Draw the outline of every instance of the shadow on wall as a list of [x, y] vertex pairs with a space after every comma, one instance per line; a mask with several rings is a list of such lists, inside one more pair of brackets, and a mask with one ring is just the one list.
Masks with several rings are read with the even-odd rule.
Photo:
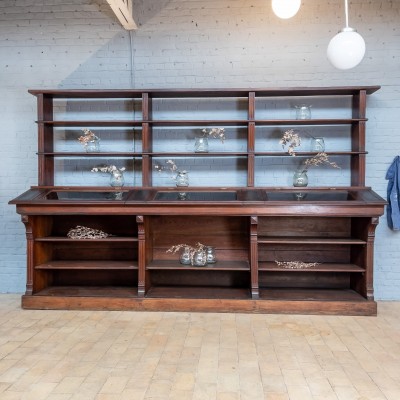
[[171, 0], [144, 0], [140, 1], [133, 1], [133, 15], [134, 19], [138, 26], [141, 26], [151, 19], [155, 16], [171, 2]]

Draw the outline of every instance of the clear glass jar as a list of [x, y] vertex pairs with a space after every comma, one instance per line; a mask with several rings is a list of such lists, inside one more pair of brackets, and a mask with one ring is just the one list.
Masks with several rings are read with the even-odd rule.
[[193, 266], [203, 266], [207, 265], [207, 255], [205, 250], [199, 250], [194, 253], [192, 263]]
[[207, 262], [209, 264], [211, 264], [216, 263], [215, 248], [211, 246], [207, 246], [206, 248]]
[[308, 180], [307, 171], [297, 171], [294, 173], [293, 180], [293, 186], [296, 187], [306, 187], [308, 184]]
[[296, 119], [301, 120], [311, 119], [311, 105], [309, 105], [301, 104], [303, 105], [295, 106], [296, 110]]
[[184, 247], [184, 248], [180, 256], [180, 263], [184, 265], [189, 265], [191, 264], [191, 260], [190, 249], [189, 247]]
[[187, 171], [178, 171], [175, 179], [177, 188], [178, 187], [188, 187], [189, 185], [189, 179]]
[[313, 152], [324, 152], [325, 150], [325, 146], [324, 139], [321, 137], [316, 137], [311, 139], [311, 149], [309, 149]]
[[208, 139], [207, 137], [196, 137], [195, 140], [195, 152], [209, 152]]
[[122, 171], [116, 170], [112, 172], [110, 178], [110, 185], [113, 187], [120, 187], [124, 186], [125, 181], [124, 180], [124, 176]]
[[85, 151], [89, 153], [90, 152], [99, 152], [100, 150], [100, 139], [96, 136], [94, 136], [94, 139], [85, 143]]

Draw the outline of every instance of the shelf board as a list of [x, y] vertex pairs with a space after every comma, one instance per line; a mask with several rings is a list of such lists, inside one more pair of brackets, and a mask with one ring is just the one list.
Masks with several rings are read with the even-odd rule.
[[125, 287], [115, 286], [51, 286], [44, 289], [35, 294], [35, 296], [47, 296], [70, 297], [101, 297], [105, 298], [110, 297], [112, 298], [117, 297], [126, 298], [124, 297], [133, 298], [137, 298], [137, 289], [136, 285], [132, 285], [132, 287], [124, 286]]
[[93, 126], [99, 126], [97, 127], [107, 126], [114, 127], [112, 126], [125, 127], [137, 126], [141, 127], [143, 122], [142, 120], [52, 120], [37, 120], [36, 123], [41, 124], [50, 125], [60, 127], [70, 127]]
[[146, 266], [146, 270], [177, 270], [184, 271], [188, 270], [203, 271], [249, 271], [250, 269], [249, 263], [246, 261], [218, 261], [214, 264], [208, 264], [203, 267], [187, 265], [180, 264], [178, 261], [170, 260], [153, 260], [150, 264]]
[[343, 118], [341, 119], [307, 119], [303, 120], [289, 119], [265, 120], [255, 119], [254, 121], [256, 126], [264, 126], [285, 125], [289, 126], [296, 125], [304, 126], [315, 125], [348, 125], [360, 122], [365, 122], [369, 120], [366, 118], [355, 118], [347, 119]]
[[107, 242], [138, 242], [138, 238], [136, 237], [125, 237], [115, 236], [105, 238], [95, 239], [72, 239], [67, 237], [50, 236], [46, 237], [43, 237], [34, 239], [37, 242], [74, 242], [78, 243]]
[[138, 261], [123, 261], [101, 260], [97, 261], [77, 260], [52, 260], [45, 263], [35, 266], [35, 269], [42, 270], [138, 270]]
[[334, 263], [322, 263], [313, 267], [301, 269], [294, 269], [286, 268], [278, 266], [275, 262], [259, 262], [258, 267], [259, 271], [276, 272], [339, 272], [350, 273], [352, 272], [361, 273], [365, 272], [365, 269], [361, 267], [354, 264]]
[[84, 158], [89, 157], [141, 157], [145, 153], [137, 152], [81, 152], [65, 152], [59, 151], [61, 152], [37, 152], [37, 155], [51, 156], [56, 157], [80, 157]]
[[286, 236], [271, 237], [259, 236], [257, 242], [260, 244], [320, 244], [343, 245], [363, 245], [367, 243], [363, 240], [352, 238], [344, 238], [322, 237], [284, 237]]
[[276, 300], [283, 301], [287, 300], [296, 301], [320, 301], [327, 302], [331, 301], [340, 302], [352, 301], [357, 302], [368, 302], [365, 298], [356, 292], [350, 289], [336, 289], [292, 288], [260, 288], [260, 299], [265, 300]]
[[207, 126], [219, 126], [217, 125], [225, 126], [229, 125], [238, 126], [247, 126], [249, 122], [252, 122], [252, 120], [244, 119], [235, 119], [221, 120], [215, 119], [217, 120], [149, 120], [144, 122], [151, 124], [153, 126], [202, 126], [200, 127]]
[[175, 299], [179, 298], [196, 299], [247, 299], [251, 298], [250, 290], [246, 288], [211, 287], [187, 286], [153, 286], [148, 291], [145, 298], [158, 298]]
[[[336, 156], [357, 155], [365, 155], [369, 153], [366, 151], [343, 151], [329, 152], [325, 151], [324, 153], [325, 153], [330, 156]], [[285, 156], [289, 157], [293, 157], [293, 156], [286, 152], [259, 152], [258, 151], [254, 152], [255, 157], [256, 156], [278, 156], [282, 157]], [[296, 156], [300, 157], [303, 156], [312, 156], [318, 154], [317, 152], [297, 152], [296, 150]]]
[[246, 157], [250, 153], [246, 152], [143, 152], [144, 155], [147, 155], [163, 157], [226, 157], [241, 156]]

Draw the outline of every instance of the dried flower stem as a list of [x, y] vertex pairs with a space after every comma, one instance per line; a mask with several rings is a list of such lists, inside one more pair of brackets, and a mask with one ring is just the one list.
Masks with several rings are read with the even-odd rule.
[[293, 129], [288, 129], [290, 130], [285, 131], [283, 136], [280, 140], [279, 142], [282, 146], [283, 150], [287, 144], [288, 146], [288, 150], [287, 148], [288, 153], [292, 156], [296, 156], [295, 149], [295, 148], [300, 146], [301, 142], [301, 138], [299, 136]]
[[200, 251], [204, 251], [204, 250], [206, 246], [199, 242], [194, 246], [193, 246], [185, 244], [180, 244], [171, 246], [166, 252], [169, 253], [175, 253], [182, 249], [187, 249], [189, 252], [191, 262], [193, 263], [194, 255], [195, 253]]
[[315, 262], [313, 263], [308, 263], [300, 261], [293, 261], [283, 262], [275, 261], [275, 263], [279, 266], [283, 268], [290, 269], [305, 269], [314, 267], [320, 264], [320, 263]]
[[211, 128], [209, 132], [207, 129], [202, 129], [203, 137], [208, 136], [210, 136], [214, 138], [219, 138], [223, 144], [226, 138], [225, 133], [225, 129], [223, 128]]
[[308, 168], [312, 166], [318, 166], [324, 164], [326, 164], [334, 168], [336, 168], [340, 169], [340, 167], [334, 162], [330, 161], [328, 156], [325, 152], [321, 152], [310, 158], [306, 159], [300, 168], [302, 173], [303, 172], [307, 172]]

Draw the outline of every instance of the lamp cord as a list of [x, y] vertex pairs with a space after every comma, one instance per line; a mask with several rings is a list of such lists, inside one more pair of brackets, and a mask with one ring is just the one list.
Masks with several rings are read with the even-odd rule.
[[349, 27], [348, 22], [348, 0], [345, 0], [345, 12], [346, 24], [346, 28], [348, 28]]

